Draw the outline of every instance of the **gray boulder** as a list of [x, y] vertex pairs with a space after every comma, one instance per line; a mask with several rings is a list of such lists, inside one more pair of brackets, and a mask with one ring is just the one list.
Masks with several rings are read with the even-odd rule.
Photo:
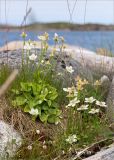
[[[56, 62], [56, 68], [52, 71], [56, 72], [55, 71], [59, 73], [59, 72], [64, 73], [66, 70], [66, 66], [72, 66], [74, 70], [74, 72], [71, 78], [75, 78], [78, 74], [79, 75], [83, 77], [88, 79], [89, 80], [93, 80], [93, 76], [92, 75], [91, 70], [84, 66], [79, 62], [75, 59], [74, 59], [70, 56], [65, 53], [67, 52], [61, 53], [58, 51], [57, 51], [54, 56], [55, 64]], [[22, 56], [22, 52], [23, 52], [20, 48], [19, 50], [9, 51], [6, 52], [8, 53], [0, 52], [0, 64], [1, 66], [5, 64], [7, 64], [12, 67], [15, 68], [19, 68], [21, 65], [22, 59], [21, 61]], [[30, 52], [30, 54], [35, 53], [39, 58], [40, 51], [42, 50], [38, 49], [32, 49]], [[48, 61], [49, 59], [49, 55], [51, 51], [52, 50], [48, 50], [45, 56], [44, 57], [45, 61]], [[65, 73], [63, 76], [63, 81], [65, 78], [66, 82], [69, 78], [69, 74]], [[24, 56], [24, 57], [26, 61], [26, 53]], [[37, 64], [37, 59], [36, 62]]]
[[110, 147], [110, 148], [103, 151], [98, 152], [97, 154], [88, 158], [84, 159], [85, 160], [114, 160], [114, 146]]
[[103, 75], [100, 80], [101, 81], [101, 85], [104, 86], [105, 86], [109, 87], [110, 81], [108, 76], [104, 75]]
[[108, 106], [107, 110], [107, 114], [109, 119], [111, 123], [114, 123], [114, 78], [113, 76], [112, 82], [110, 86], [110, 87], [107, 99], [107, 106]]
[[1, 120], [0, 121], [0, 160], [3, 159], [10, 157], [12, 157], [15, 153], [17, 149], [21, 146], [22, 138], [21, 140], [21, 136], [17, 131], [16, 132], [12, 126], [7, 124]]

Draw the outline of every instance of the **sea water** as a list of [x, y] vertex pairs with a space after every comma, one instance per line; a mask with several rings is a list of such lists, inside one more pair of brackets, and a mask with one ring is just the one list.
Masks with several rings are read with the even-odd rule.
[[[101, 48], [105, 48], [109, 50], [114, 53], [114, 31], [77, 31], [59, 30], [54, 30], [50, 31], [46, 31], [49, 33], [49, 44], [51, 45], [55, 43], [53, 43], [53, 39], [54, 33], [56, 33], [60, 36], [63, 36], [65, 40], [65, 43], [72, 45], [83, 47], [93, 51], [96, 51], [96, 49]], [[21, 35], [20, 37], [21, 31], [0, 31], [0, 46], [4, 45], [6, 43], [11, 41], [22, 40], [22, 39]], [[28, 31], [27, 34], [27, 40], [29, 39], [34, 40], [38, 40], [38, 35], [40, 35], [44, 33], [43, 31]]]

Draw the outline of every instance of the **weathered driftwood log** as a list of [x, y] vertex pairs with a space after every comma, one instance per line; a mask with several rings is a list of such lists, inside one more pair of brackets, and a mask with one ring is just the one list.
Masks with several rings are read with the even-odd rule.
[[0, 97], [5, 93], [11, 84], [15, 79], [18, 73], [18, 70], [15, 69], [8, 78], [2, 86], [0, 86]]
[[84, 159], [85, 160], [114, 160], [114, 146], [110, 148], [103, 151], [98, 152], [97, 154], [88, 158]]

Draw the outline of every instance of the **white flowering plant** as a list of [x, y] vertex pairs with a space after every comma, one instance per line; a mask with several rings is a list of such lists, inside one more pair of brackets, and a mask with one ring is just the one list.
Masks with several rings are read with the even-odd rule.
[[58, 94], [55, 88], [50, 85], [43, 82], [38, 83], [40, 84], [33, 82], [21, 82], [19, 90], [11, 90], [16, 94], [16, 98], [12, 101], [12, 105], [16, 107], [19, 107], [23, 109], [23, 111], [29, 113], [33, 118], [34, 119], [38, 118], [43, 122], [55, 123], [56, 124], [60, 122], [60, 118], [61, 112], [56, 101]]
[[[101, 82], [98, 80], [91, 82], [84, 78], [77, 76], [75, 80], [71, 78], [73, 78], [76, 72], [74, 66], [61, 56], [65, 54], [63, 52], [64, 48], [64, 39], [56, 33], [54, 35], [54, 47], [49, 50], [48, 45], [49, 36], [46, 32], [42, 35], [38, 36], [41, 46], [40, 50], [35, 49], [35, 43], [31, 41], [24, 41], [28, 34], [22, 33], [22, 36], [24, 40], [23, 53], [22, 57], [23, 58], [23, 63], [22, 70], [19, 71], [19, 75], [13, 85], [12, 94], [12, 105], [17, 108], [13, 114], [13, 119], [14, 118], [19, 121], [19, 126], [23, 135], [27, 135], [27, 143], [21, 147], [22, 153], [19, 149], [19, 158], [26, 159], [30, 159], [28, 158], [34, 159], [38, 157], [45, 160], [51, 159], [55, 159], [59, 156], [60, 159], [65, 158], [71, 158], [72, 153], [82, 147], [89, 145], [99, 139], [99, 137], [104, 137], [104, 131], [107, 124], [106, 120], [105, 111], [107, 107], [105, 100], [104, 92], [102, 90]], [[56, 69], [57, 59], [60, 63], [64, 59], [62, 68], [58, 73]], [[63, 53], [57, 58], [58, 51]], [[63, 81], [66, 84], [61, 87], [61, 82], [63, 85]], [[18, 116], [22, 116], [23, 118], [18, 118]], [[15, 114], [16, 113], [19, 111], [19, 115]], [[39, 121], [44, 122], [39, 124]], [[46, 123], [56, 124], [52, 125]], [[65, 79], [63, 78], [65, 73]], [[17, 124], [17, 122], [13, 125]], [[23, 149], [25, 145], [25, 149]]]
[[70, 144], [76, 143], [78, 139], [76, 135], [74, 133], [73, 135], [69, 135], [66, 139], [66, 142]]
[[[27, 34], [23, 32], [22, 35], [23, 41], [22, 64], [22, 75], [21, 79], [24, 81], [21, 81], [18, 87], [18, 89], [13, 88], [14, 97], [12, 102], [13, 106], [16, 106], [22, 108], [24, 112], [26, 112], [32, 115], [33, 119], [39, 118], [42, 122], [46, 122], [58, 124], [60, 121], [60, 117], [61, 111], [58, 106], [57, 101], [58, 95], [57, 91], [56, 86], [52, 86], [51, 83], [55, 78], [56, 80], [55, 74], [56, 70], [54, 67], [55, 66], [57, 62], [54, 60], [53, 55], [55, 54], [56, 50], [56, 45], [61, 43], [61, 52], [63, 46], [64, 40], [63, 38], [59, 36], [55, 33], [54, 38], [55, 45], [51, 53], [51, 50], [48, 56], [48, 60], [46, 60], [47, 53], [48, 47], [49, 34], [46, 32], [42, 35], [38, 36], [38, 40], [40, 41], [41, 47], [41, 48], [38, 54], [37, 54], [36, 50], [35, 52], [31, 52], [32, 49], [35, 49], [35, 42], [31, 41], [32, 40], [24, 41], [27, 36]], [[53, 73], [54, 68], [55, 70]], [[27, 57], [26, 58], [26, 59], [23, 58]]]
[[[100, 130], [101, 124], [101, 122], [103, 126], [102, 118], [102, 116], [104, 120], [105, 112], [105, 110], [107, 106], [103, 98], [101, 85], [99, 81], [94, 81], [96, 82], [91, 83], [85, 79], [83, 79], [78, 76], [77, 78], [76, 76], [76, 84], [73, 84], [73, 86], [65, 88], [63, 88], [63, 90], [66, 94], [66, 96], [68, 99], [68, 103], [65, 107], [68, 112], [67, 133], [68, 132], [69, 134], [76, 133], [78, 134], [79, 139], [86, 141], [86, 140], [88, 141], [89, 135], [90, 137], [91, 133], [93, 138], [94, 134]], [[70, 141], [70, 137], [69, 140], [67, 137], [67, 142]], [[88, 128], [90, 129], [88, 132]], [[94, 127], [94, 131], [93, 133], [93, 129]]]

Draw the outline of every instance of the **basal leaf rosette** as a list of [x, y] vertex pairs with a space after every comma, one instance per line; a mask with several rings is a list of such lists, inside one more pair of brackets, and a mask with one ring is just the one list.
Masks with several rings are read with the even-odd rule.
[[46, 122], [58, 124], [60, 121], [61, 110], [60, 109], [57, 103], [57, 99], [58, 95], [56, 88], [55, 88], [52, 86], [43, 82], [42, 83], [40, 82], [39, 84], [34, 82], [21, 82], [20, 85], [20, 89], [15, 91], [14, 89], [12, 90], [14, 94], [15, 98], [12, 102], [12, 104], [14, 107], [18, 107], [22, 108], [23, 111], [28, 113], [32, 115], [33, 119], [39, 118], [42, 122], [46, 123]]

